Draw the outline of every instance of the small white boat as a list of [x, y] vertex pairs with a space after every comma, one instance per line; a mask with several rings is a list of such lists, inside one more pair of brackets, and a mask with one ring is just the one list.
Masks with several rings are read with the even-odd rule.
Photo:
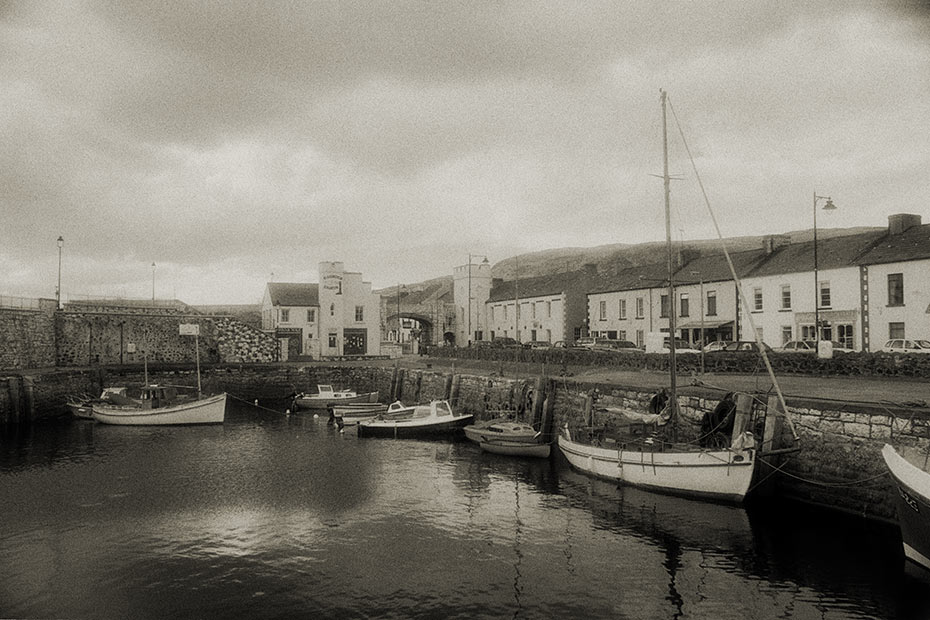
[[294, 399], [295, 408], [306, 409], [325, 409], [336, 404], [353, 403], [378, 403], [378, 392], [359, 393], [353, 390], [346, 389], [342, 390], [334, 390], [332, 385], [322, 384], [317, 386], [317, 392], [312, 394], [298, 394]]
[[412, 406], [413, 411], [410, 416], [398, 418], [384, 417], [358, 422], [358, 437], [391, 437], [395, 438], [410, 437], [447, 436], [457, 434], [466, 425], [472, 421], [474, 416], [470, 414], [459, 415], [454, 413], [448, 401], [442, 400], [434, 400], [428, 404]]
[[494, 420], [479, 422], [464, 427], [465, 434], [468, 439], [477, 443], [488, 440], [504, 440], [512, 442], [538, 443], [540, 439], [540, 434], [532, 425], [508, 419], [494, 419]]
[[882, 455], [898, 492], [897, 513], [905, 558], [925, 568], [930, 570], [930, 473], [928, 473], [928, 455], [915, 450], [907, 450], [902, 447], [900, 453], [890, 445], [886, 444], [882, 450]]
[[481, 449], [490, 453], [509, 456], [548, 458], [550, 454], [550, 443], [537, 441], [538, 442], [513, 441], [502, 439], [488, 439], [479, 442]]
[[114, 405], [100, 404], [93, 407], [92, 418], [101, 423], [119, 425], [174, 425], [223, 423], [225, 416], [226, 394], [198, 398], [179, 396], [176, 387], [152, 385], [143, 388], [140, 403], [131, 405]]
[[415, 406], [406, 406], [400, 400], [388, 405], [379, 403], [371, 404], [355, 403], [357, 404], [336, 405], [332, 407], [334, 422], [341, 427], [355, 425], [362, 421], [369, 420], [379, 417], [383, 419], [397, 419], [411, 417], [415, 411]]

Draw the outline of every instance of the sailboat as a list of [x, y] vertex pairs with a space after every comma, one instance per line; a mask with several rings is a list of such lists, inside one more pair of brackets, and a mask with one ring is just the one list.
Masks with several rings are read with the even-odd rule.
[[[676, 378], [675, 312], [669, 312], [669, 363], [670, 385], [665, 395], [654, 397], [652, 414], [628, 411], [626, 418], [639, 421], [625, 425], [626, 436], [609, 441], [578, 429], [572, 431], [566, 424], [558, 438], [558, 447], [574, 469], [591, 475], [655, 491], [724, 502], [741, 503], [750, 490], [759, 454], [757, 443], [748, 423], [748, 415], [733, 426], [731, 434], [722, 446], [680, 442], [677, 431], [679, 418]], [[668, 252], [668, 300], [675, 300], [670, 217], [670, 178], [668, 169], [667, 94], [663, 89], [661, 93], [662, 112], [666, 240]], [[734, 268], [725, 247], [724, 251], [742, 301], [746, 303]], [[784, 400], [776, 381], [775, 388], [784, 412]], [[726, 415], [737, 417], [735, 403]], [[767, 358], [763, 357], [770, 374], [774, 380]], [[647, 428], [654, 432], [641, 432]]]

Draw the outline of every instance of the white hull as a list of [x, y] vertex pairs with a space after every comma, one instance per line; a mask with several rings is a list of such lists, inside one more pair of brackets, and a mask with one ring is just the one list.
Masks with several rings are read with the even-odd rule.
[[96, 421], [107, 424], [122, 425], [163, 425], [204, 424], [223, 423], [225, 415], [226, 393], [166, 407], [151, 409], [144, 409], [137, 407], [95, 406], [93, 410], [93, 417]]
[[493, 440], [479, 442], [481, 449], [490, 453], [508, 456], [548, 458], [550, 454], [550, 443], [533, 443], [521, 441]]
[[563, 433], [558, 439], [559, 448], [571, 465], [578, 470], [598, 477], [617, 481], [639, 487], [679, 495], [733, 502], [741, 502], [747, 493], [752, 481], [756, 458], [755, 450], [747, 449], [738, 451], [726, 450], [675, 452], [645, 452], [598, 447], [573, 441]]

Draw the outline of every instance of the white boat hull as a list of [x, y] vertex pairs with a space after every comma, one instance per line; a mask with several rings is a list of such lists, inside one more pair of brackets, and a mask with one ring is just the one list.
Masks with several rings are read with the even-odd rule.
[[378, 399], [378, 391], [363, 393], [350, 396], [325, 396], [321, 397], [315, 395], [295, 397], [295, 404], [300, 409], [315, 410], [323, 410], [336, 405], [350, 403], [377, 403]]
[[887, 443], [883, 448], [882, 455], [897, 489], [897, 515], [902, 537], [903, 550], [906, 558], [930, 571], [930, 518], [926, 515], [930, 514], [930, 473], [918, 467]]
[[644, 452], [594, 446], [573, 441], [563, 433], [558, 439], [559, 448], [573, 468], [594, 476], [656, 491], [728, 502], [742, 502], [751, 485], [756, 459], [755, 449], [675, 452]]
[[144, 409], [137, 407], [97, 406], [93, 407], [93, 417], [96, 421], [107, 424], [120, 425], [162, 425], [207, 424], [223, 423], [225, 417], [226, 399], [226, 393], [219, 395], [200, 399], [165, 407], [150, 409]]
[[501, 455], [510, 456], [544, 458], [548, 458], [550, 454], [550, 444], [539, 442], [533, 443], [522, 441], [494, 440], [488, 440], [479, 442], [481, 449], [490, 453]]

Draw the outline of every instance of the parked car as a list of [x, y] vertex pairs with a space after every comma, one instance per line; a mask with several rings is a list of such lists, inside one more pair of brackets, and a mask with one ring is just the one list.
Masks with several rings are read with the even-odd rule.
[[[685, 340], [675, 338], [675, 346], [676, 354], [698, 354], [701, 352]], [[666, 337], [664, 341], [664, 346], [662, 350], [663, 353], [669, 353], [669, 341]]]
[[[775, 352], [798, 352], [816, 354], [816, 343], [813, 341], [790, 341], [781, 347], [774, 349]], [[839, 353], [850, 353], [854, 350], [837, 341], [830, 341], [832, 345], [832, 350], [834, 354]]]
[[706, 344], [702, 349], [705, 353], [709, 352], [718, 351], [724, 349], [729, 343], [729, 341], [718, 340], [720, 341], [713, 341]]
[[502, 347], [506, 348], [513, 347], [520, 347], [521, 345], [518, 341], [511, 337], [496, 337], [491, 341], [493, 346], [498, 347]]
[[879, 349], [883, 352], [894, 353], [914, 353], [923, 354], [930, 353], [930, 341], [926, 340], [896, 339], [890, 339]]
[[534, 340], [523, 343], [523, 348], [536, 349], [548, 349], [552, 346], [550, 342], [546, 341], [538, 341]]
[[795, 352], [816, 353], [816, 347], [814, 341], [790, 341], [785, 343], [782, 347], [779, 347], [775, 350], [779, 352]]
[[593, 350], [601, 351], [624, 352], [638, 351], [639, 349], [635, 343], [627, 340], [599, 340], [593, 345]]
[[[727, 344], [727, 346], [717, 352], [759, 352], [759, 348], [756, 341], [734, 341]], [[767, 352], [773, 352], [773, 349], [767, 344], [763, 343], [764, 350]]]
[[580, 337], [574, 341], [574, 342], [571, 346], [574, 348], [582, 348], [591, 349], [596, 341], [596, 337]]

